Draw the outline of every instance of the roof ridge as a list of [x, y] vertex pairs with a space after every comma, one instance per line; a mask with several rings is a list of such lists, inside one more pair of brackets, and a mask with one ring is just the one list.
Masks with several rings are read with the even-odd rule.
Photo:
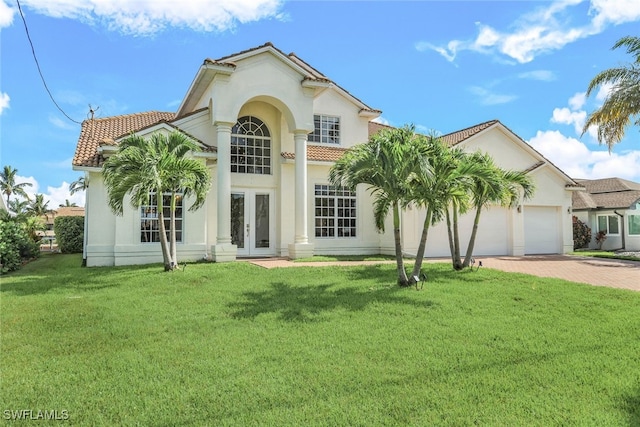
[[150, 110], [150, 111], [131, 113], [103, 117], [83, 120], [83, 122], [92, 121], [90, 120], [97, 121], [102, 121], [118, 119], [126, 118], [130, 117], [143, 116], [154, 114], [171, 114], [175, 116], [176, 113], [172, 112], [167, 112], [155, 110]]
[[474, 128], [479, 127], [486, 125], [489, 126], [499, 122], [499, 120], [497, 119], [493, 119], [484, 122], [469, 126], [465, 128], [455, 131], [446, 134], [441, 136], [443, 138], [450, 135], [467, 131]]

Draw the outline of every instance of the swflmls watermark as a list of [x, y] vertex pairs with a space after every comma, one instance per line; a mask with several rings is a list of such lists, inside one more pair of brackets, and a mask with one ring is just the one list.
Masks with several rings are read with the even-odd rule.
[[69, 414], [67, 410], [44, 410], [22, 409], [17, 410], [3, 410], [3, 418], [6, 420], [60, 420], [60, 421], [69, 419]]

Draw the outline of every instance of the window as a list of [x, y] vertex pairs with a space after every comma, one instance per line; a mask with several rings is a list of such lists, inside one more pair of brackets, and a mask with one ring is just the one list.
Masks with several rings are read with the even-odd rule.
[[636, 214], [632, 215], [628, 215], [628, 231], [629, 235], [640, 235], [640, 215]]
[[[157, 197], [155, 191], [149, 194], [149, 205], [141, 205], [141, 242], [145, 243], [156, 242], [160, 242], [159, 233], [159, 223]], [[176, 198], [175, 225], [176, 229], [176, 241], [181, 243], [182, 239], [183, 211], [183, 200], [182, 195], [178, 194]], [[167, 238], [169, 239], [170, 227], [170, 211], [171, 193], [165, 193], [162, 200], [164, 220]]]
[[263, 174], [267, 175], [271, 174], [271, 143], [270, 134], [266, 126], [260, 119], [250, 116], [246, 116], [239, 119], [232, 129], [231, 142], [231, 172], [253, 174]]
[[597, 218], [598, 231], [605, 231], [609, 235], [619, 235], [619, 217], [616, 215], [598, 215]]
[[345, 188], [328, 185], [315, 185], [315, 237], [356, 237], [356, 193]]
[[308, 135], [308, 142], [340, 144], [340, 117], [321, 115], [314, 115], [314, 132]]

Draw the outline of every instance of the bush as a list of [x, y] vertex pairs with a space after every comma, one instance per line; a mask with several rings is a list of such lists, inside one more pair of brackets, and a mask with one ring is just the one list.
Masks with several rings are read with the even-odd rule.
[[59, 251], [63, 253], [83, 253], [84, 227], [84, 216], [66, 216], [64, 217], [57, 217], [54, 221], [54, 230]]
[[23, 260], [30, 259], [39, 255], [39, 246], [29, 238], [28, 234], [23, 225], [11, 220], [0, 220], [0, 274], [4, 274], [11, 271], [17, 270], [22, 266]]
[[581, 221], [575, 216], [573, 216], [573, 232], [574, 250], [588, 247], [592, 237], [592, 232], [590, 228], [585, 223]]

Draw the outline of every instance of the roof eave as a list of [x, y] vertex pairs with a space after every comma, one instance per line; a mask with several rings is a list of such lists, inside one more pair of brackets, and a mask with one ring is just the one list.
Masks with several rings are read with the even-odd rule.
[[217, 63], [206, 59], [203, 64], [199, 69], [197, 73], [176, 113], [176, 117], [180, 117], [190, 112], [194, 109], [197, 102], [205, 92], [217, 74], [226, 75], [231, 75], [235, 70], [235, 64], [227, 63]]

